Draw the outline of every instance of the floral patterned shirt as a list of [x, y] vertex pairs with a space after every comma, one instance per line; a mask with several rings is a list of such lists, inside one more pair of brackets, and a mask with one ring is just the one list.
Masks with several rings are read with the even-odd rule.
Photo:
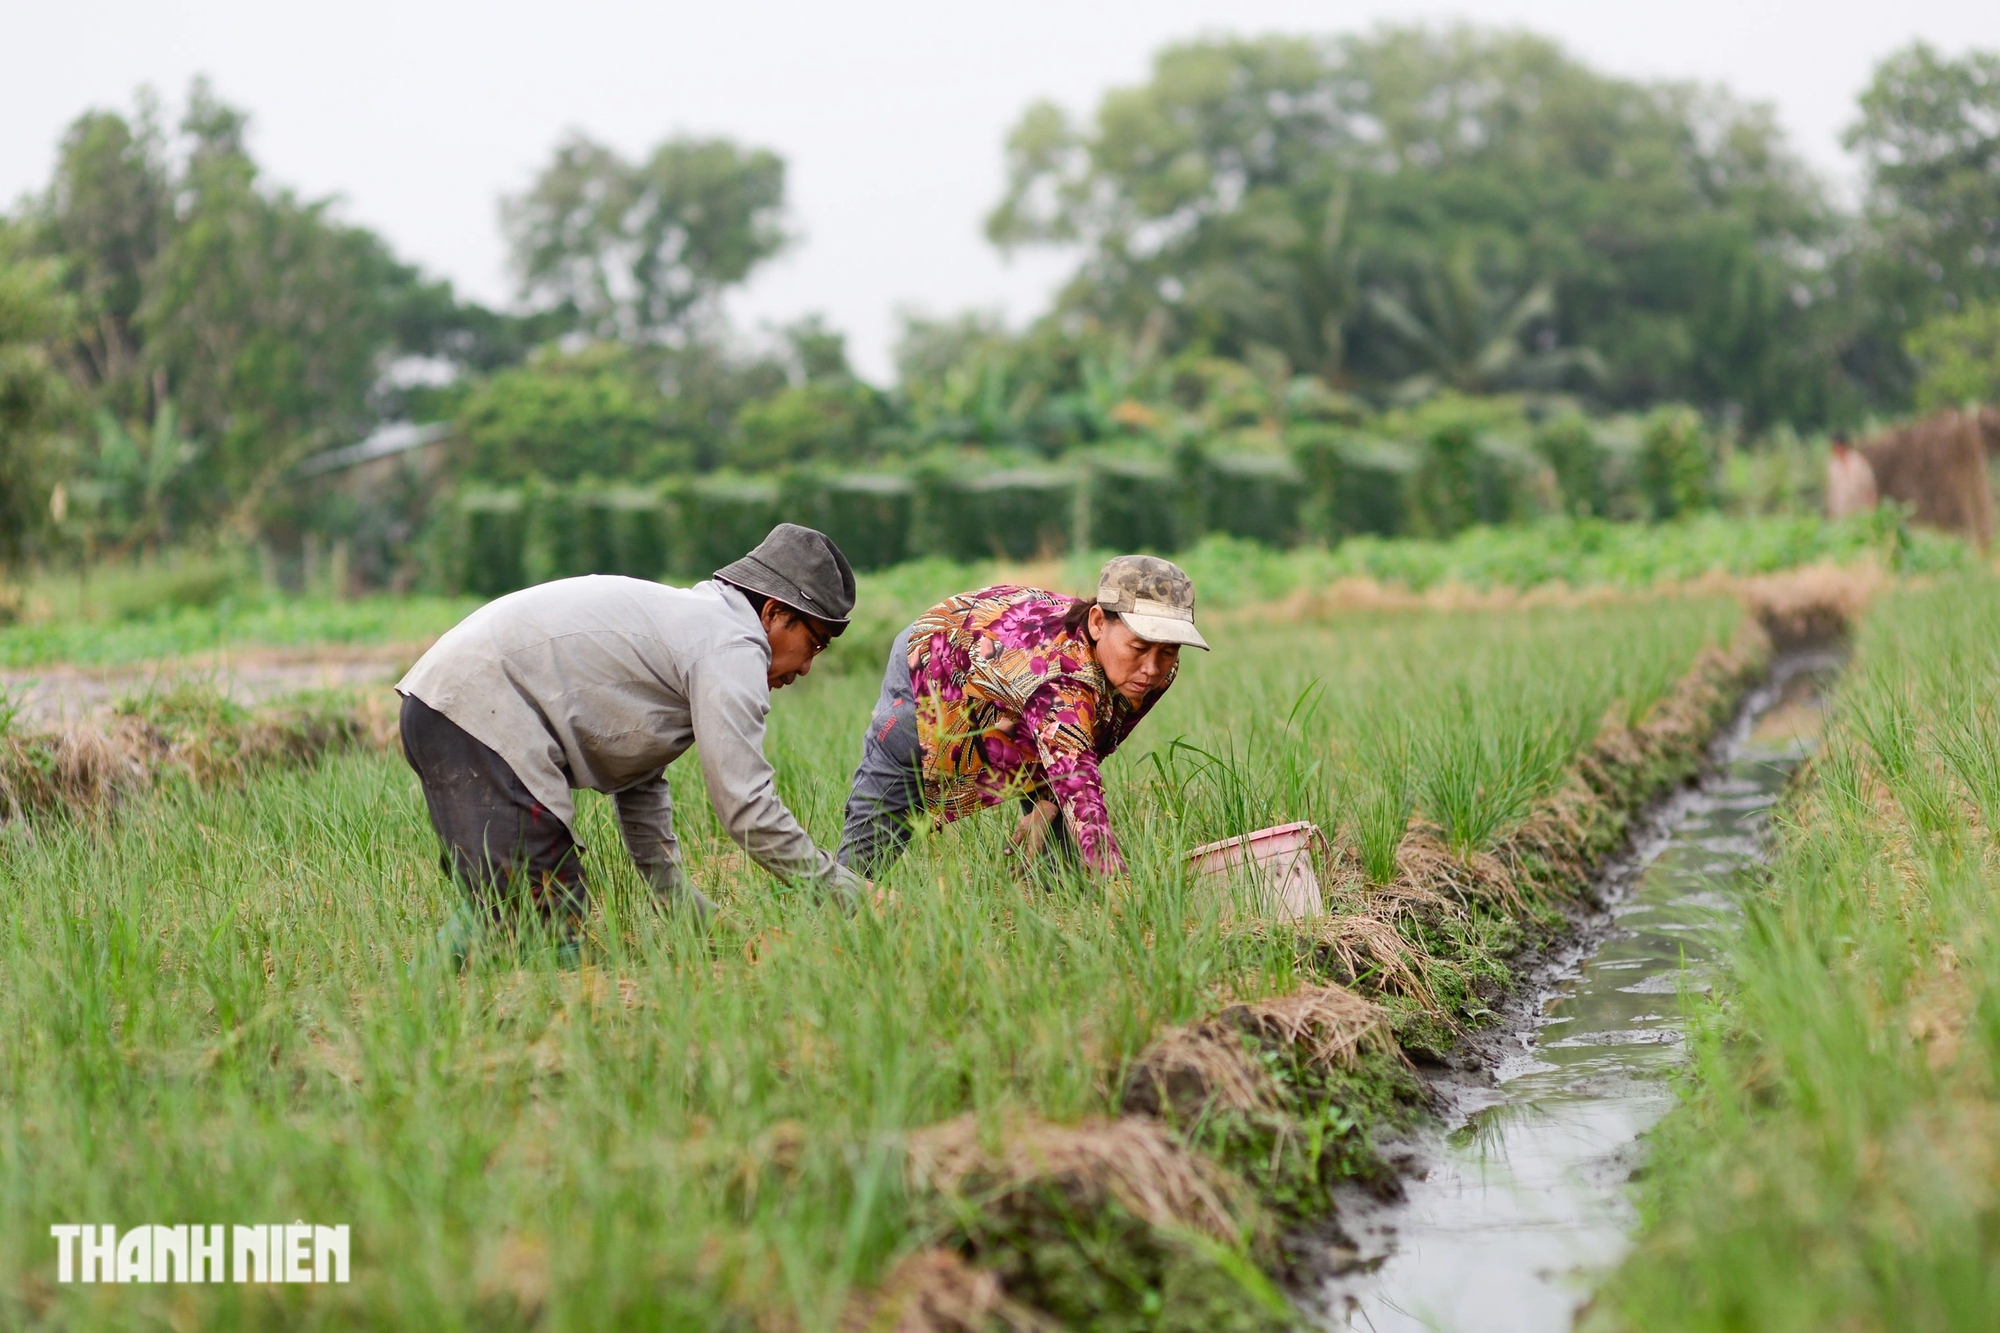
[[1174, 672], [1136, 708], [1110, 686], [1084, 633], [1065, 631], [1062, 621], [1076, 599], [1043, 590], [1001, 585], [949, 598], [925, 613], [911, 626], [909, 657], [926, 798], [940, 824], [1017, 796], [1053, 797], [1064, 812], [1085, 863], [1098, 870], [1123, 870], [1123, 860], [1110, 829], [1099, 767], [1173, 682]]

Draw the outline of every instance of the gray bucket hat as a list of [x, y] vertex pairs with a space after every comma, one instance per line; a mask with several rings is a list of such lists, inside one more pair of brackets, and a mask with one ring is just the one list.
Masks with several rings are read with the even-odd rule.
[[748, 554], [715, 572], [714, 577], [749, 592], [759, 593], [826, 624], [836, 637], [847, 627], [855, 600], [856, 582], [849, 562], [831, 539], [818, 531], [795, 524], [781, 522]]
[[1160, 558], [1141, 555], [1114, 556], [1100, 573], [1096, 602], [1108, 613], [1116, 613], [1135, 634], [1146, 641], [1190, 645], [1206, 650], [1209, 646], [1193, 624], [1194, 588], [1190, 578], [1178, 565]]

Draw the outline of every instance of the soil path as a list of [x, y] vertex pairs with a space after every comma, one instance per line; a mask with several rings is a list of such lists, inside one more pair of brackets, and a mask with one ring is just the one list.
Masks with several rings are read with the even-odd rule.
[[185, 681], [210, 682], [238, 703], [253, 704], [307, 691], [391, 686], [428, 646], [424, 642], [348, 648], [322, 646], [292, 650], [255, 648], [109, 667], [54, 664], [32, 668], [0, 670], [0, 691], [19, 708], [16, 725], [38, 731], [105, 719], [120, 700]]

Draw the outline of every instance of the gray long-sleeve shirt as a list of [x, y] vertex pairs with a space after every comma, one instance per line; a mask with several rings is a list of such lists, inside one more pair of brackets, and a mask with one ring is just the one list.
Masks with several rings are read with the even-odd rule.
[[662, 891], [682, 878], [665, 767], [696, 744], [710, 800], [727, 832], [758, 864], [783, 877], [809, 879], [845, 892], [860, 882], [812, 841], [778, 797], [763, 745], [769, 703], [769, 643], [747, 598], [735, 588], [709, 581], [686, 590], [618, 576], [587, 576], [550, 582], [497, 599], [472, 614], [440, 639], [395, 687], [432, 707], [503, 757], [536, 799], [574, 830], [573, 788], [611, 793], [627, 848], [647, 879]]

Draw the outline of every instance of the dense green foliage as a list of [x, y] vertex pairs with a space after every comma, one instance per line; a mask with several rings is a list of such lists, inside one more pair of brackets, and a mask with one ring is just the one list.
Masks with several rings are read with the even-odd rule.
[[650, 477], [685, 469], [692, 459], [688, 445], [672, 437], [671, 402], [645, 376], [635, 373], [630, 352], [616, 344], [604, 343], [569, 356], [551, 350], [520, 366], [496, 372], [468, 395], [456, 416], [466, 472], [488, 482], [510, 483], [538, 475], [565, 482], [585, 477]]
[[1064, 304], [1130, 331], [1243, 359], [1260, 346], [1334, 385], [1420, 378], [1471, 392], [1565, 381], [1625, 404], [1679, 397], [1711, 407], [1734, 402], [1754, 418], [1822, 416], [1840, 395], [1835, 367], [1813, 354], [1815, 306], [1792, 297], [1812, 276], [1794, 255], [1826, 243], [1835, 227], [1831, 206], [1785, 147], [1769, 113], [1687, 85], [1646, 86], [1596, 74], [1536, 36], [1459, 29], [1392, 29], [1339, 38], [1205, 39], [1161, 51], [1147, 84], [1108, 93], [1090, 124], [1079, 127], [1049, 104], [1031, 109], [1009, 138], [1010, 188], [988, 227], [999, 243], [1083, 242], [1089, 255]]
[[527, 297], [572, 311], [580, 327], [599, 339], [649, 343], [686, 335], [713, 311], [714, 300], [786, 243], [778, 218], [784, 202], [785, 163], [769, 150], [741, 148], [726, 140], [671, 139], [657, 146], [644, 163], [625, 162], [614, 150], [575, 134], [562, 143], [529, 192], [508, 201], [503, 209], [515, 269]]
[[[1725, 461], [1697, 416], [1681, 408], [1605, 423], [1565, 415], [1534, 424], [1496, 400], [1445, 400], [1358, 428], [1308, 423], [1284, 435], [1239, 431], [1214, 447], [1129, 444], [1114, 450], [1082, 450], [1054, 463], [974, 451], [932, 453], [911, 469], [747, 475], [725, 472], [643, 488], [611, 488], [593, 481], [466, 490], [450, 503], [434, 534], [428, 566], [432, 585], [493, 595], [546, 577], [597, 572], [698, 579], [730, 560], [780, 520], [833, 532], [858, 569], [871, 570], [916, 555], [957, 561], [1024, 560], [1095, 548], [1184, 552], [1205, 536], [1228, 536], [1283, 549], [1302, 544], [1339, 548], [1327, 567], [1364, 573], [1383, 560], [1406, 582], [1408, 569], [1450, 566], [1455, 557], [1429, 555], [1468, 530], [1537, 524], [1490, 540], [1541, 570], [1561, 571], [1586, 550], [1675, 552], [1660, 565], [1686, 577], [1707, 570], [1781, 567], [1875, 543], [1889, 560], [1937, 561], [1953, 544], [1923, 535], [1923, 555], [1901, 554], [1911, 540], [1894, 508], [1857, 523], [1824, 527], [1816, 517], [1820, 456], [1789, 445]], [[1783, 513], [1787, 521], [1739, 526], [1715, 515], [1721, 503], [1743, 515]], [[1668, 524], [1658, 531], [1617, 531], [1602, 520], [1652, 519]], [[1747, 560], [1743, 553], [1780, 530], [1779, 553]], [[614, 519], [623, 536], [599, 534]]]
[[2000, 403], [2000, 299], [1969, 304], [1959, 312], [1933, 319], [1912, 332], [1907, 341], [1908, 351], [1922, 372], [1915, 394], [1919, 408], [1956, 408], [1969, 403]]
[[47, 225], [79, 299], [80, 352], [105, 390], [106, 409], [142, 419], [177, 403], [184, 427], [202, 440], [184, 478], [190, 504], [217, 492], [238, 506], [261, 500], [284, 468], [308, 451], [342, 442], [364, 426], [379, 355], [399, 342], [400, 322], [440, 296], [392, 258], [376, 237], [333, 220], [325, 206], [257, 189], [257, 170], [243, 146], [244, 118], [197, 88], [181, 130], [187, 139], [185, 167], [171, 175], [150, 126], [128, 140], [117, 116], [86, 118], [69, 136], [51, 198]]
[[11, 238], [0, 229], [0, 559], [18, 558], [32, 535], [47, 519], [54, 488], [61, 484], [58, 432], [71, 395], [69, 383], [53, 362], [49, 347], [64, 327], [66, 313], [58, 291], [53, 263], [10, 262], [6, 247]]
[[[51, 184], [0, 228], [0, 559], [71, 562], [218, 538], [260, 540], [294, 583], [332, 541], [357, 586], [408, 586], [457, 517], [435, 506], [441, 493], [551, 481], [641, 490], [709, 474], [906, 472], [937, 513], [955, 493], [981, 524], [852, 534], [870, 551], [1025, 552], [1051, 543], [1045, 466], [1130, 481], [1137, 499], [1085, 486], [1078, 521], [1165, 550], [1213, 529], [1275, 541], [1454, 531], [1551, 512], [1658, 519], [1708, 505], [1730, 455], [1991, 389], [1982, 302], [2000, 296], [1991, 230], [2000, 212], [2000, 58], [1911, 47], [1882, 62], [1848, 139], [1868, 173], [1866, 210], [1846, 216], [1785, 145], [1769, 111], [1710, 88], [1609, 78], [1531, 34], [1457, 26], [1381, 28], [1365, 35], [1198, 39], [1162, 49], [1146, 82], [1110, 91], [1089, 118], [1033, 106], [1007, 141], [1008, 190], [989, 220], [997, 244], [1069, 246], [1079, 265], [1055, 307], [1019, 331], [978, 313], [905, 318], [893, 387], [863, 383], [820, 317], [746, 339], [726, 325], [722, 298], [790, 242], [782, 158], [720, 139], [667, 138], [632, 160], [578, 132], [502, 211], [522, 314], [465, 305], [336, 210], [266, 181], [245, 147], [246, 118], [197, 81], [173, 134], [150, 93], [128, 114], [93, 109], [64, 134]], [[444, 440], [396, 457], [351, 447], [402, 421], [439, 423]], [[1580, 424], [1645, 416], [1642, 431]]]
[[1847, 133], [1847, 145], [1861, 155], [1871, 187], [1866, 213], [1868, 228], [1855, 252], [1849, 281], [1865, 311], [1870, 327], [1848, 352], [1848, 363], [1874, 383], [1877, 401], [1898, 401], [1907, 390], [1914, 370], [1899, 344], [1901, 335], [1930, 318], [2000, 296], [2000, 255], [1994, 243], [1996, 219], [2000, 219], [2000, 53], [1974, 51], [1954, 60], [1920, 41], [1883, 61], [1860, 101], [1861, 116]]
[[2000, 589], [1984, 576], [1896, 594], [1869, 616], [1806, 783], [1784, 811], [1770, 877], [1748, 896], [1748, 921], [1733, 946], [1731, 976], [1714, 1001], [1697, 1002], [1693, 1078], [1684, 1103], [1655, 1136], [1651, 1163], [1641, 1187], [1643, 1239], [1597, 1303], [1604, 1327], [1640, 1330], [1991, 1329], [2000, 1319], [2000, 1183], [1993, 1159], [2000, 1055], [2000, 941], [1993, 930], [2000, 800], [2000, 733], [1991, 702], [2000, 673]]
[[[97, 110], [78, 119], [62, 139], [50, 188], [11, 222], [0, 256], [0, 290], [8, 293], [0, 340], [13, 341], [31, 324], [43, 358], [65, 381], [60, 410], [35, 426], [0, 429], [0, 476], [34, 475], [40, 503], [10, 502], [9, 541], [43, 553], [150, 543], [219, 526], [280, 532], [300, 518], [300, 501], [281, 486], [286, 471], [304, 455], [360, 438], [383, 409], [383, 363], [398, 353], [431, 353], [452, 345], [467, 364], [486, 364], [500, 319], [454, 302], [449, 290], [394, 259], [379, 237], [340, 220], [329, 205], [264, 185], [245, 145], [246, 116], [221, 103], [197, 80], [175, 138], [160, 129], [156, 105], [145, 97], [132, 117]], [[21, 305], [47, 271], [60, 303], [30, 318]]]

